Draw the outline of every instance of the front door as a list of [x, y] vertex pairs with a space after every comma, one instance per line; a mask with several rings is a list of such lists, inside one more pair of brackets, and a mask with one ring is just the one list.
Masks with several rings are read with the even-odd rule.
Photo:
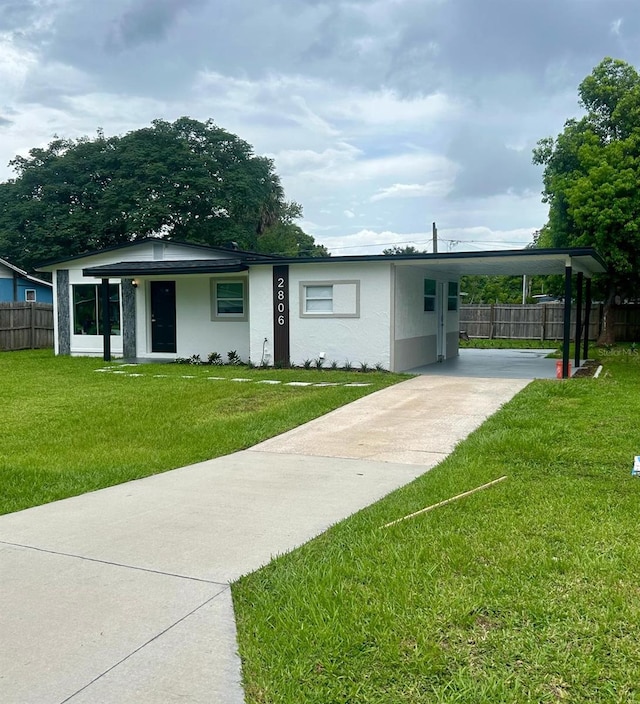
[[151, 314], [151, 352], [172, 353], [177, 352], [176, 343], [176, 312], [175, 281], [150, 281]]

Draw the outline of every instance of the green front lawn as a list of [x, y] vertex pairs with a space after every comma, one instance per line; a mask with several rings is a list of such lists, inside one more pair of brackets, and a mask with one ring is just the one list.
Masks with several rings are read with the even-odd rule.
[[[341, 523], [313, 541], [232, 585], [248, 704], [411, 703], [640, 702], [640, 477], [630, 476], [634, 456], [640, 454], [640, 354], [608, 356], [601, 378], [534, 382], [469, 437], [443, 463], [408, 486]], [[381, 528], [388, 522], [504, 475], [509, 479], [485, 490], [389, 528]]]
[[[56, 357], [49, 351], [0, 352], [0, 387], [2, 391], [2, 423], [0, 461], [0, 514], [14, 511], [241, 450], [406, 377], [385, 373], [353, 373], [307, 370], [252, 370], [242, 367], [155, 365], [122, 366], [117, 362], [106, 365], [100, 359]], [[290, 381], [340, 384], [336, 386], [285, 386]], [[364, 386], [345, 386], [349, 383], [368, 384]], [[280, 384], [258, 383], [279, 380]], [[251, 381], [231, 381], [235, 377]]]

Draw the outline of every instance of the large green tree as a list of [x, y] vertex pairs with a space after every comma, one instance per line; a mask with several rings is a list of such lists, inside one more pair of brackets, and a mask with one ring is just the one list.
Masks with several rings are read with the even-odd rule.
[[605, 58], [579, 86], [580, 102], [586, 113], [581, 119], [568, 119], [561, 134], [541, 140], [534, 152], [534, 163], [544, 165], [544, 183], [543, 200], [549, 203], [549, 219], [537, 240], [537, 246], [592, 246], [598, 250], [608, 264], [608, 273], [597, 280], [597, 293], [605, 299], [604, 328], [599, 343], [612, 342], [614, 338], [611, 312], [617, 300], [638, 297], [640, 282], [640, 76], [634, 68], [623, 61]]
[[152, 235], [210, 245], [220, 245], [234, 241], [241, 249], [293, 253], [289, 242], [297, 236], [313, 254], [326, 254], [293, 221], [303, 213], [299, 204], [287, 202], [272, 161], [254, 154], [251, 145], [209, 121], [201, 122], [183, 117], [171, 123], [156, 119], [149, 127], [107, 139], [100, 131], [94, 139], [86, 137], [74, 140], [56, 138], [45, 148], [33, 148], [27, 157], [16, 157], [11, 163], [17, 176], [0, 186], [0, 255], [27, 269], [44, 260], [66, 257]]

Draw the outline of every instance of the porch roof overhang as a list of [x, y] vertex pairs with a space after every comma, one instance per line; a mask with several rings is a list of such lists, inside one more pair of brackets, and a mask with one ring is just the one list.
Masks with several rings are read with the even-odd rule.
[[248, 266], [240, 260], [203, 259], [198, 260], [170, 260], [148, 261], [127, 261], [105, 265], [83, 268], [83, 276], [103, 278], [118, 277], [183, 275], [188, 274], [213, 274], [236, 273], [248, 270]]

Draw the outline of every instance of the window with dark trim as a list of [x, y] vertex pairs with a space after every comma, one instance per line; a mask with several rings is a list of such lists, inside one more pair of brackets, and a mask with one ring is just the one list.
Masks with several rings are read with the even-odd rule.
[[458, 282], [448, 282], [448, 311], [456, 311], [458, 308]]
[[25, 289], [25, 301], [30, 302], [35, 302], [36, 300], [36, 290], [34, 289]]
[[[103, 335], [102, 326], [103, 310], [101, 290], [101, 284], [74, 284], [72, 288], [73, 310], [73, 328], [74, 334], [85, 335]], [[111, 335], [120, 335], [120, 286], [116, 284], [109, 284], [109, 314], [111, 329]]]
[[424, 312], [434, 312], [436, 309], [436, 281], [432, 279], [424, 279]]

